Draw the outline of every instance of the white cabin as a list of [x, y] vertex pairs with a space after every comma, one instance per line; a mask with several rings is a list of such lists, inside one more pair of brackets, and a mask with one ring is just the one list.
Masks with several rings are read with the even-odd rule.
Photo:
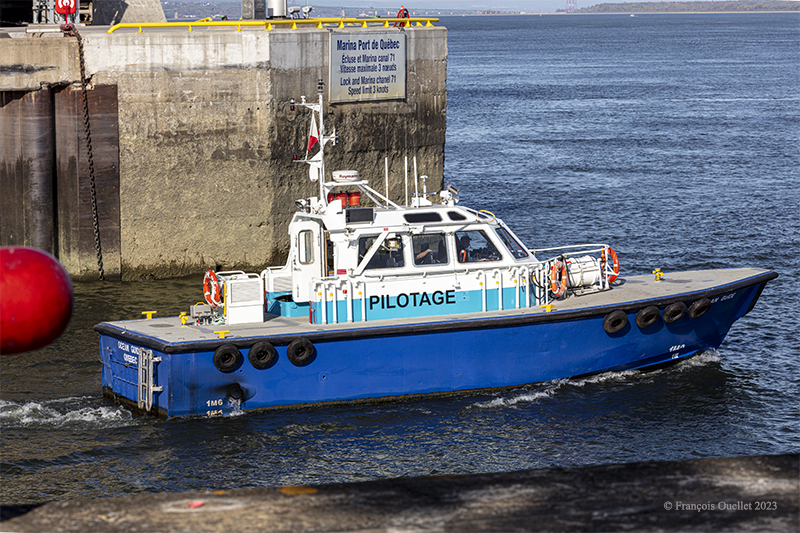
[[[550, 305], [551, 300], [577, 294], [609, 289], [619, 270], [616, 254], [607, 245], [585, 245], [537, 251], [561, 254], [544, 260], [538, 259], [503, 222], [488, 211], [478, 211], [458, 205], [458, 190], [449, 185], [439, 193], [428, 193], [422, 176], [422, 193], [414, 192], [410, 205], [398, 205], [360, 179], [356, 170], [334, 171], [330, 182], [325, 179], [324, 146], [337, 135], [326, 136], [322, 116], [322, 93], [317, 104], [307, 103], [303, 96], [300, 105], [313, 110], [310, 148], [318, 142], [321, 149], [312, 157], [306, 157], [310, 179], [319, 182], [319, 196], [295, 201], [299, 209], [289, 227], [291, 246], [286, 265], [265, 269], [260, 275], [237, 272], [219, 272], [220, 300], [211, 303], [218, 322], [229, 324], [264, 321], [275, 315], [290, 317], [308, 317], [310, 323], [325, 324], [498, 311]], [[363, 197], [370, 198], [372, 207], [360, 207]], [[414, 191], [417, 186], [415, 163]], [[316, 114], [320, 127], [316, 129]]]

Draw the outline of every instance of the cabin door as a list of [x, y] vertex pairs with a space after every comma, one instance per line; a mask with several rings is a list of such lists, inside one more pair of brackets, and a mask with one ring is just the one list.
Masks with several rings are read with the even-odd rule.
[[319, 222], [312, 220], [298, 221], [293, 224], [292, 246], [293, 250], [292, 269], [293, 298], [294, 302], [307, 302], [312, 300], [313, 292], [312, 279], [324, 277], [325, 256], [322, 227]]

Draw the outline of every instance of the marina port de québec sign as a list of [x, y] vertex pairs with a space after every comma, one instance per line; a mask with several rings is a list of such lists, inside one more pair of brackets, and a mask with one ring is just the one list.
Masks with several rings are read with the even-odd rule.
[[330, 64], [329, 97], [330, 102], [347, 102], [401, 99], [406, 97], [406, 35], [401, 32], [350, 32], [331, 32], [330, 37]]

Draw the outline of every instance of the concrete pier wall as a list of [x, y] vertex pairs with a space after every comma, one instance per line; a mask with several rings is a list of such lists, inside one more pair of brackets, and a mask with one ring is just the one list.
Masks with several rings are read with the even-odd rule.
[[0, 135], [3, 167], [0, 171], [7, 178], [3, 180], [3, 193], [0, 199], [0, 224], [2, 241], [12, 245], [21, 245], [27, 243], [55, 255], [54, 227], [54, 179], [55, 167], [54, 158], [55, 140], [53, 120], [53, 92], [48, 88], [33, 92], [7, 92], [0, 94], [0, 105], [11, 112], [0, 115]]
[[[317, 195], [317, 186], [308, 179], [308, 165], [293, 163], [292, 155], [304, 156], [311, 112], [303, 108], [291, 113], [287, 102], [302, 95], [316, 100], [317, 79], [328, 81], [329, 29], [261, 30], [218, 29], [201, 31], [150, 30], [111, 33], [83, 32], [85, 63], [91, 93], [116, 94], [115, 106], [106, 98], [97, 111], [107, 118], [116, 112], [117, 140], [105, 119], [102, 136], [106, 182], [118, 172], [118, 191], [106, 186], [101, 212], [102, 232], [117, 231], [118, 237], [100, 235], [119, 255], [105, 269], [126, 279], [178, 276], [213, 268], [255, 270], [284, 261], [288, 248], [287, 230], [296, 199]], [[417, 157], [418, 172], [430, 176], [429, 187], [442, 184], [446, 114], [446, 29], [438, 27], [360, 29], [353, 26], [351, 32], [397, 31], [406, 33], [406, 99], [327, 105], [326, 128], [340, 131], [339, 144], [326, 149], [328, 170], [355, 169], [377, 189], [384, 190], [384, 157], [389, 157], [391, 197], [403, 199], [404, 156]], [[79, 61], [74, 38], [0, 39], [0, 91], [32, 91], [47, 86], [79, 92]], [[60, 189], [70, 181], [58, 165], [57, 231], [59, 243], [86, 240], [72, 228], [87, 212], [62, 214]], [[93, 235], [88, 244], [69, 248], [59, 244], [59, 257], [75, 278], [93, 278], [84, 249], [94, 246]], [[66, 147], [80, 170], [84, 150]], [[0, 118], [5, 121], [16, 113], [12, 107], [2, 106]], [[7, 171], [2, 178], [3, 193], [10, 181]], [[56, 136], [76, 137], [56, 128]]]
[[[81, 88], [68, 85], [55, 92], [55, 129], [57, 133], [55, 151], [56, 173], [55, 190], [56, 198], [56, 222], [57, 256], [70, 274], [77, 279], [96, 279], [98, 271], [98, 258], [95, 231], [95, 214], [92, 210], [89, 159], [85, 141], [84, 110]], [[121, 248], [120, 244], [120, 179], [117, 92], [116, 85], [98, 85], [87, 92], [92, 148], [92, 164], [95, 179], [97, 227], [105, 278], [115, 279], [120, 277]]]

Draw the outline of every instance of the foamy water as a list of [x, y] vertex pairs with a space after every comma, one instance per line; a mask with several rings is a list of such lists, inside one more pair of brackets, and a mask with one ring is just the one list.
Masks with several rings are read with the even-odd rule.
[[79, 407], [88, 403], [89, 397], [58, 399], [40, 402], [17, 402], [0, 400], [0, 428], [61, 428], [71, 426], [90, 428], [119, 427], [123, 426], [136, 425], [137, 421], [129, 411], [119, 406]]
[[[664, 371], [664, 368], [652, 370], [633, 370], [606, 372], [583, 378], [561, 379], [534, 386], [537, 390], [518, 393], [507, 393], [497, 398], [487, 401], [478, 402], [470, 406], [476, 408], [493, 408], [510, 407], [523, 404], [553, 399], [557, 401], [559, 392], [574, 387], [578, 388], [593, 384], [608, 383], [617, 383], [623, 385], [632, 385], [644, 382], [651, 382], [655, 376]], [[670, 371], [683, 372], [690, 371], [713, 364], [719, 363], [721, 358], [718, 350], [712, 349], [682, 360], [669, 367]]]

